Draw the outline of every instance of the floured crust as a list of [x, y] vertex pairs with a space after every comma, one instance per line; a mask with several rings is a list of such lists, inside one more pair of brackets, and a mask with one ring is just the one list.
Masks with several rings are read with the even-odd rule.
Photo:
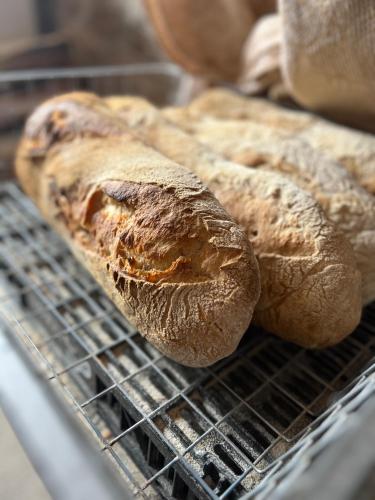
[[251, 120], [273, 127], [284, 136], [304, 139], [309, 144], [313, 147], [323, 151], [332, 158], [340, 162], [355, 178], [359, 184], [371, 193], [375, 195], [375, 137], [371, 134], [354, 130], [328, 121], [315, 115], [305, 112], [284, 109], [266, 100], [254, 98], [246, 98], [229, 91], [220, 89], [216, 89], [207, 91], [197, 98], [189, 107], [189, 111], [194, 114], [209, 115], [222, 119]]
[[362, 275], [362, 303], [367, 304], [375, 299], [375, 198], [359, 185], [341, 164], [309, 145], [304, 139], [296, 138], [280, 137], [274, 128], [246, 120], [221, 120], [204, 116], [190, 116], [177, 108], [174, 113], [171, 108], [167, 114], [170, 119], [187, 128], [197, 139], [232, 161], [248, 166], [278, 172], [288, 177], [299, 186], [311, 193], [323, 208], [328, 218], [340, 228], [353, 246], [358, 267]]
[[62, 234], [77, 256], [103, 287], [118, 307], [160, 351], [177, 361], [190, 366], [206, 366], [233, 352], [249, 323], [259, 295], [259, 273], [257, 263], [244, 233], [232, 220], [198, 179], [186, 169], [164, 157], [135, 138], [124, 125], [99, 98], [90, 94], [75, 93], [53, 99], [38, 108], [28, 121], [17, 155], [16, 170], [23, 187], [33, 198], [48, 221]]
[[352, 331], [358, 323], [361, 314], [360, 277], [355, 262], [352, 248], [346, 239], [328, 220], [316, 202], [311, 196], [284, 177], [273, 172], [248, 168], [226, 161], [167, 120], [150, 104], [139, 98], [108, 98], [107, 102], [141, 138], [170, 158], [190, 168], [204, 181], [227, 210], [245, 230], [258, 258], [261, 276], [261, 296], [256, 308], [255, 319], [261, 326], [286, 339], [307, 347], [321, 347], [334, 344]]

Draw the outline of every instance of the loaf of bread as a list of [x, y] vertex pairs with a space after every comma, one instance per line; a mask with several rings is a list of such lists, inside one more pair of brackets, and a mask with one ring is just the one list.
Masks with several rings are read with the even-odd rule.
[[16, 159], [16, 172], [23, 188], [34, 200], [46, 219], [67, 241], [76, 255], [102, 286], [117, 306], [150, 342], [170, 358], [189, 366], [206, 366], [232, 353], [248, 326], [259, 295], [259, 272], [256, 260], [245, 234], [232, 220], [209, 191], [191, 172], [163, 156], [137, 139], [103, 101], [91, 94], [74, 93], [52, 99], [40, 106], [28, 120]]
[[[241, 50], [244, 43], [256, 20], [257, 15], [260, 15], [261, 8], [252, 5], [252, 3], [261, 3], [247, 0], [212, 0], [208, 2], [196, 0], [144, 0], [144, 4], [148, 12], [149, 17], [159, 41], [170, 58], [189, 72], [213, 80], [228, 80], [235, 81], [239, 74]], [[262, 5], [267, 4], [262, 10], [267, 12], [272, 10], [271, 0], [262, 0]]]
[[227, 90], [214, 89], [205, 92], [189, 105], [189, 112], [194, 114], [209, 115], [222, 119], [229, 119], [252, 120], [272, 127], [285, 137], [298, 137], [303, 139], [313, 147], [323, 151], [332, 158], [340, 162], [356, 179], [362, 186], [375, 195], [375, 137], [368, 133], [358, 131], [339, 125], [330, 122], [307, 112], [288, 110], [263, 99], [243, 97]]
[[358, 268], [362, 275], [362, 300], [365, 305], [375, 299], [375, 197], [359, 185], [341, 164], [311, 146], [302, 139], [281, 138], [275, 133], [273, 128], [253, 122], [244, 122], [233, 120], [222, 120], [188, 116], [177, 108], [175, 112], [168, 110], [168, 117], [177, 123], [215, 151], [233, 161], [244, 165], [278, 172], [286, 176], [302, 188], [310, 192], [323, 208], [327, 216], [344, 234], [353, 246]]
[[276, 173], [246, 167], [227, 161], [164, 118], [162, 114], [149, 103], [139, 98], [114, 97], [106, 100], [113, 110], [117, 110], [125, 122], [138, 136], [168, 157], [190, 168], [205, 182], [225, 208], [245, 230], [253, 246], [259, 262], [261, 277], [261, 297], [256, 307], [254, 319], [259, 325], [283, 338], [307, 347], [321, 347], [334, 344], [351, 332], [358, 323], [361, 312], [361, 279], [356, 266], [352, 248], [344, 236], [327, 219], [319, 205], [310, 195], [283, 176]]

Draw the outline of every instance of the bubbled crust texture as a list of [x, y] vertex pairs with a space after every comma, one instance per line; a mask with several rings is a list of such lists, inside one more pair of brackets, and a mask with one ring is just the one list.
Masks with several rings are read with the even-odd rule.
[[[250, 121], [208, 119], [204, 116], [189, 117], [178, 109], [175, 113], [177, 123], [184, 124], [192, 135], [216, 151], [232, 161], [245, 165], [277, 172], [289, 178], [299, 186], [312, 194], [324, 210], [327, 216], [344, 234], [353, 246], [358, 268], [362, 275], [362, 296], [363, 304], [367, 304], [375, 299], [375, 198], [359, 185], [341, 164], [309, 145], [304, 139], [283, 137], [278, 136], [273, 127], [269, 127]], [[168, 117], [173, 120], [173, 110], [168, 110]]]
[[32, 196], [47, 219], [65, 238], [77, 256], [103, 287], [118, 307], [160, 351], [177, 361], [190, 366], [206, 366], [230, 354], [237, 346], [252, 317], [252, 312], [259, 295], [259, 273], [257, 263], [244, 233], [230, 218], [210, 193], [192, 173], [167, 159], [129, 134], [125, 126], [98, 97], [89, 94], [77, 93], [53, 99], [38, 108], [28, 121], [17, 155], [16, 169], [23, 188]]
[[189, 107], [189, 111], [194, 114], [209, 115], [222, 119], [254, 120], [258, 122], [274, 128], [284, 135], [302, 138], [313, 147], [323, 151], [332, 158], [340, 162], [355, 178], [359, 184], [371, 193], [375, 195], [375, 137], [371, 134], [350, 129], [333, 123], [306, 112], [287, 110], [265, 100], [253, 98], [245, 98], [226, 90], [214, 89], [204, 93], [195, 100]]
[[204, 181], [227, 210], [245, 230], [253, 246], [259, 262], [261, 275], [261, 296], [256, 308], [255, 319], [261, 326], [286, 339], [307, 347], [322, 347], [336, 343], [352, 331], [359, 321], [361, 308], [360, 291], [360, 275], [356, 268], [351, 246], [341, 233], [336, 230], [310, 195], [282, 176], [272, 172], [248, 168], [226, 161], [167, 120], [147, 102], [138, 98], [114, 98], [107, 99], [110, 106], [119, 112], [128, 125], [146, 141], [168, 157], [186, 165]]

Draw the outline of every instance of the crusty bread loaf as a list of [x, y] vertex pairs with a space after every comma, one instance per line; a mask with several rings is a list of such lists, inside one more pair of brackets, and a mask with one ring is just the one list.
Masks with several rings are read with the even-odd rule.
[[193, 119], [177, 109], [175, 113], [170, 109], [167, 116], [173, 120], [173, 113], [177, 123], [214, 150], [231, 160], [245, 165], [278, 172], [286, 176], [302, 188], [310, 192], [323, 208], [328, 218], [338, 226], [353, 245], [358, 267], [362, 275], [362, 300], [365, 305], [375, 299], [375, 197], [362, 188], [341, 164], [312, 147], [302, 139], [281, 138], [275, 133], [273, 128], [253, 122], [245, 121], [208, 119], [197, 117]]
[[258, 257], [261, 275], [261, 296], [255, 311], [255, 322], [283, 338], [308, 347], [322, 347], [336, 343], [353, 330], [359, 320], [361, 307], [360, 288], [360, 275], [357, 271], [351, 246], [327, 219], [315, 200], [311, 196], [284, 177], [275, 173], [245, 167], [226, 161], [164, 118], [161, 113], [143, 99], [114, 97], [106, 100], [113, 109], [117, 110], [129, 127], [144, 140], [170, 158], [189, 167], [204, 181], [227, 210], [246, 231]]
[[302, 138], [312, 146], [324, 152], [332, 158], [340, 162], [356, 179], [362, 186], [375, 195], [375, 137], [371, 134], [354, 130], [340, 125], [334, 124], [324, 119], [306, 112], [285, 109], [264, 99], [247, 98], [226, 90], [215, 89], [207, 91], [189, 105], [189, 111], [194, 114], [204, 114], [223, 119], [230, 119], [253, 120], [259, 123], [274, 127], [277, 131], [285, 136], [297, 137]]
[[166, 158], [131, 135], [125, 125], [99, 98], [91, 94], [77, 93], [52, 99], [39, 107], [29, 119], [17, 154], [16, 171], [24, 189], [35, 201], [46, 219], [62, 234], [77, 256], [103, 287], [118, 307], [135, 325], [145, 337], [163, 353], [181, 363], [191, 366], [206, 366], [233, 352], [247, 327], [259, 295], [259, 275], [258, 266], [245, 234], [231, 219], [208, 190], [191, 172]]
[[[241, 49], [255, 21], [260, 9], [253, 10], [250, 0], [212, 0], [208, 2], [196, 0], [149, 0], [143, 0], [156, 34], [161, 44], [170, 58], [191, 73], [214, 80], [235, 80], [239, 75]], [[267, 0], [268, 10], [272, 7]]]

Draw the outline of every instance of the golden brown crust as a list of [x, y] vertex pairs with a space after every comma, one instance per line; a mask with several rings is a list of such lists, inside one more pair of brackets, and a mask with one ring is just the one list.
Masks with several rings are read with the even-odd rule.
[[360, 288], [360, 277], [356, 267], [352, 249], [346, 239], [329, 223], [324, 214], [312, 197], [282, 176], [275, 173], [248, 168], [226, 161], [167, 120], [147, 102], [138, 98], [108, 98], [107, 103], [119, 112], [128, 125], [146, 141], [168, 157], [189, 167], [204, 181], [227, 210], [244, 229], [253, 245], [260, 264], [262, 291], [256, 309], [255, 318], [261, 326], [286, 339], [307, 347], [321, 347], [336, 343], [355, 328], [359, 320], [361, 311]]
[[206, 2], [199, 0], [145, 0], [150, 19], [162, 45], [170, 57], [189, 72], [215, 80], [220, 80], [224, 79], [235, 80], [239, 73], [241, 49], [255, 19], [249, 0], [213, 0]]
[[225, 120], [189, 115], [177, 109], [174, 113], [170, 108], [168, 115], [173, 121], [174, 115], [177, 122], [188, 127], [191, 134], [217, 152], [232, 161], [248, 166], [278, 172], [288, 177], [299, 186], [312, 194], [322, 207], [329, 219], [340, 229], [353, 245], [358, 267], [362, 275], [362, 303], [367, 304], [375, 299], [375, 198], [359, 185], [341, 164], [312, 147], [304, 139], [296, 138], [280, 137], [273, 128], [247, 120]]
[[375, 195], [375, 137], [371, 134], [354, 130], [328, 121], [306, 112], [284, 109], [264, 99], [246, 98], [229, 91], [220, 89], [207, 90], [189, 106], [189, 111], [197, 115], [209, 115], [222, 119], [231, 119], [252, 120], [272, 127], [279, 133], [287, 137], [298, 137], [304, 140], [311, 146], [324, 152], [333, 159], [341, 163], [355, 178], [359, 184], [371, 193]]
[[44, 216], [65, 238], [75, 253], [108, 293], [119, 308], [160, 351], [179, 362], [191, 366], [206, 366], [230, 354], [236, 347], [250, 321], [259, 293], [258, 265], [244, 234], [195, 176], [179, 165], [170, 161], [135, 138], [123, 124], [98, 97], [89, 94], [75, 93], [53, 99], [38, 108], [28, 121], [17, 155], [16, 170], [23, 187], [35, 200]]

